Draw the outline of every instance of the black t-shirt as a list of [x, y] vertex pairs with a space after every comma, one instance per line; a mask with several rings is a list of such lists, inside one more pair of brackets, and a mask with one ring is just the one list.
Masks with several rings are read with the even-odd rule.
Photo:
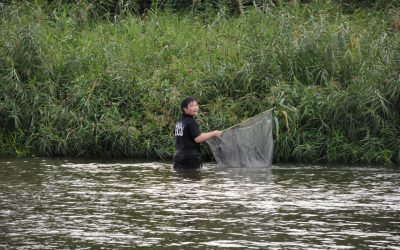
[[196, 121], [193, 117], [189, 115], [183, 114], [181, 119], [177, 122], [175, 128], [174, 133], [176, 140], [176, 150], [179, 151], [196, 151], [200, 153], [200, 144], [196, 143], [194, 140], [194, 138], [198, 137], [201, 133], [198, 125]]

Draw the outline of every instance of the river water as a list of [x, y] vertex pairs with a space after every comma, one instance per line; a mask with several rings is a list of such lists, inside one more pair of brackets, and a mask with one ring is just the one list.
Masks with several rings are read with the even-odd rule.
[[161, 163], [142, 163], [123, 161], [103, 162], [96, 160], [30, 158], [26, 159], [0, 159], [0, 249], [400, 249], [400, 170], [391, 168], [377, 167], [291, 165], [274, 166], [268, 169], [236, 169], [220, 168], [214, 164], [205, 165], [200, 171], [178, 172], [172, 169], [171, 164]]

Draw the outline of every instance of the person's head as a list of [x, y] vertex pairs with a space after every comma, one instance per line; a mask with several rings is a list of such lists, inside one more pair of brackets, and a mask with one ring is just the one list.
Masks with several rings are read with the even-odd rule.
[[199, 109], [198, 104], [195, 98], [191, 96], [189, 96], [182, 100], [180, 107], [183, 113], [188, 115], [195, 116], [198, 114]]

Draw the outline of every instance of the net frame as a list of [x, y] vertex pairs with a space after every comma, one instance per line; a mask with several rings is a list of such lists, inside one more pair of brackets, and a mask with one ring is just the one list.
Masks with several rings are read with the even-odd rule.
[[273, 151], [273, 135], [272, 131], [273, 127], [272, 114], [272, 108], [231, 127], [223, 131], [221, 138], [216, 137], [210, 138], [207, 142], [218, 165], [224, 167], [254, 167], [258, 168], [265, 167], [270, 167], [272, 163]]

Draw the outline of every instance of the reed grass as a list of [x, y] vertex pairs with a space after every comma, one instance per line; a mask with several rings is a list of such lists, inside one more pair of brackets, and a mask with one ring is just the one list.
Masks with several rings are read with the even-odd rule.
[[[244, 14], [232, 17], [222, 9], [213, 13], [176, 13], [168, 11], [150, 12], [143, 16], [126, 14], [115, 20], [98, 19], [74, 5], [60, 4], [52, 8], [41, 2], [13, 4], [1, 8], [0, 36], [0, 154], [67, 156], [93, 155], [97, 156], [169, 159], [174, 151], [173, 125], [179, 114], [179, 102], [185, 95], [195, 95], [199, 100], [202, 110], [199, 121], [203, 130], [226, 128], [270, 108], [275, 108], [275, 142], [274, 161], [400, 164], [400, 38], [396, 23], [396, 9], [357, 9], [351, 14], [342, 13], [342, 7], [332, 2], [313, 1], [308, 4], [274, 7], [270, 5], [247, 8]], [[210, 152], [205, 148], [205, 157], [209, 160]]]

